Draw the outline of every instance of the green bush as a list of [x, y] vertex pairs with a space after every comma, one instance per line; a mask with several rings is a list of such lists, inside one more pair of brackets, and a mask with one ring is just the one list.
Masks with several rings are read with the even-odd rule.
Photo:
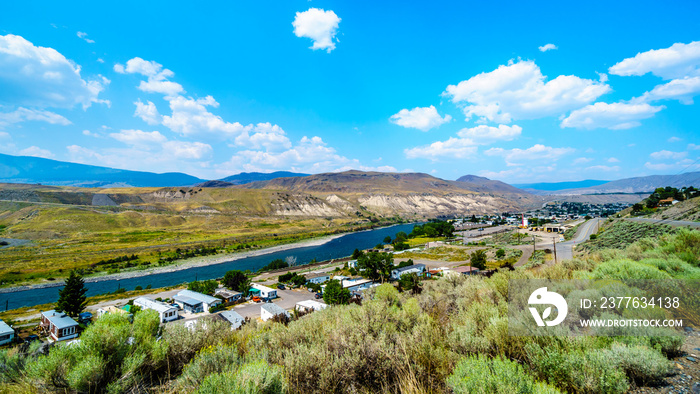
[[220, 373], [215, 373], [206, 377], [202, 384], [196, 392], [199, 394], [283, 394], [287, 392], [287, 386], [282, 368], [276, 365], [270, 365], [259, 359], [258, 361], [243, 365], [236, 373], [231, 371]]
[[512, 361], [498, 357], [490, 359], [483, 355], [467, 357], [458, 363], [453, 373], [446, 381], [455, 394], [470, 393], [492, 393], [496, 394], [525, 393], [559, 393], [560, 391], [553, 387], [541, 382], [537, 382], [534, 377], [528, 375], [520, 365]]

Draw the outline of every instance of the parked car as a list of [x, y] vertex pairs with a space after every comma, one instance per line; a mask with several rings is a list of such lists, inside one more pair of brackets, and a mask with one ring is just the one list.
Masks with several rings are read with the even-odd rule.
[[322, 296], [320, 293], [316, 293], [314, 297], [315, 299], [319, 299], [323, 297]]
[[27, 336], [25, 339], [26, 342], [31, 342], [40, 340], [39, 336], [37, 335], [32, 334], [32, 335]]
[[253, 296], [252, 298], [253, 302], [254, 302], [258, 303], [262, 301], [262, 299], [258, 296]]
[[280, 290], [285, 290], [285, 286], [281, 284], [280, 284], [276, 286], [278, 287], [277, 288]]

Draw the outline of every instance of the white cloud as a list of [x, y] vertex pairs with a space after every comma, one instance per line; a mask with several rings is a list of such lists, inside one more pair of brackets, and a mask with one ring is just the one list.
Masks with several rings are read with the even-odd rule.
[[683, 104], [688, 105], [693, 104], [693, 97], [700, 94], [700, 77], [684, 77], [686, 78], [672, 80], [666, 84], [658, 85], [650, 91], [645, 93], [640, 97], [632, 100], [636, 102], [649, 102], [668, 99], [680, 101]]
[[593, 160], [592, 158], [582, 157], [576, 159], [572, 162], [576, 165], [580, 164], [584, 164], [589, 162]]
[[82, 131], [82, 134], [86, 136], [90, 136], [93, 137], [98, 138], [101, 136], [97, 133], [91, 132], [91, 131], [86, 129]]
[[483, 144], [498, 141], [510, 141], [520, 136], [522, 132], [522, 128], [516, 125], [510, 126], [504, 125], [500, 125], [496, 127], [483, 125], [482, 125], [471, 128], [464, 128], [457, 132], [460, 137], [470, 139], [476, 143], [480, 143]]
[[143, 75], [147, 77], [147, 81], [141, 81], [137, 89], [151, 93], [160, 93], [170, 97], [184, 92], [183, 88], [180, 84], [167, 80], [175, 75], [170, 69], [163, 69], [162, 65], [154, 61], [147, 61], [139, 57], [135, 57], [126, 62], [126, 67], [120, 64], [114, 65], [114, 70], [119, 73], [125, 73], [129, 74], [134, 73]]
[[122, 130], [118, 133], [110, 133], [108, 136], [126, 144], [138, 147], [142, 149], [149, 149], [148, 147], [155, 144], [159, 145], [166, 142], [167, 138], [158, 131], [147, 132], [140, 130]]
[[198, 160], [210, 155], [213, 150], [211, 146], [207, 144], [199, 142], [169, 141], [163, 144], [164, 153], [179, 159], [196, 159]]
[[68, 119], [58, 114], [46, 110], [30, 109], [20, 107], [11, 112], [0, 112], [0, 129], [8, 125], [28, 121], [37, 121], [61, 125], [70, 125], [71, 123]]
[[179, 96], [170, 99], [169, 102], [172, 113], [170, 116], [163, 116], [162, 124], [174, 131], [188, 137], [197, 136], [207, 136], [217, 138], [222, 140], [236, 137], [243, 133], [251, 130], [252, 126], [244, 126], [237, 122], [232, 123], [226, 122], [219, 116], [215, 115], [207, 110], [206, 107], [212, 107], [217, 108], [219, 105], [212, 96], [196, 99]]
[[57, 51], [51, 48], [36, 46], [22, 37], [9, 34], [0, 37], [0, 83], [0, 103], [4, 103], [18, 106], [28, 106], [42, 108], [52, 107], [57, 108], [71, 108], [78, 104], [86, 109], [96, 102], [109, 103], [97, 97], [109, 83], [109, 80], [101, 76], [91, 80], [84, 80], [80, 74], [80, 68]]
[[587, 171], [594, 171], [611, 172], [615, 172], [620, 170], [620, 168], [621, 167], [617, 166], [594, 165], [586, 168]]
[[154, 103], [150, 101], [144, 104], [139, 100], [133, 103], [136, 105], [136, 109], [134, 115], [135, 116], [140, 118], [148, 124], [151, 125], [156, 125], [162, 123], [162, 117], [159, 113]]
[[264, 172], [283, 169], [300, 172], [316, 173], [352, 169], [371, 169], [396, 170], [392, 167], [370, 167], [362, 166], [357, 159], [349, 159], [338, 154], [335, 149], [329, 146], [318, 136], [310, 138], [304, 136], [298, 143], [290, 149], [280, 152], [272, 152], [248, 150], [238, 152], [227, 162], [221, 165], [217, 170], [221, 175], [237, 171], [257, 171]]
[[611, 90], [607, 84], [577, 77], [572, 75], [568, 76], [561, 75], [545, 83], [546, 78], [535, 63], [531, 61], [520, 61], [500, 66], [494, 71], [477, 75], [456, 85], [449, 85], [443, 94], [451, 97], [453, 102], [465, 104], [463, 110], [467, 118], [477, 116], [484, 120], [507, 123], [514, 119], [532, 119], [561, 114], [570, 110], [579, 108], [590, 103]]
[[292, 24], [294, 28], [294, 34], [298, 37], [305, 37], [313, 40], [313, 44], [310, 48], [314, 50], [321, 49], [325, 49], [329, 54], [335, 47], [335, 38], [339, 24], [341, 20], [332, 10], [324, 11], [323, 9], [312, 8], [303, 12], [297, 12], [294, 20]]
[[252, 129], [253, 133], [252, 135], [246, 130], [235, 139], [236, 145], [246, 147], [252, 149], [259, 149], [264, 148], [268, 151], [278, 151], [291, 148], [292, 144], [283, 129], [277, 125], [273, 125], [270, 123], [259, 123]]
[[671, 142], [677, 142], [682, 141], [682, 139], [678, 137], [674, 136], [671, 137], [666, 141]]
[[410, 110], [404, 109], [391, 116], [390, 121], [393, 123], [406, 128], [416, 128], [424, 132], [448, 122], [453, 118], [449, 115], [445, 115], [445, 118], [441, 117], [435, 107], [431, 105], [430, 107], [417, 107]]
[[562, 157], [575, 151], [573, 148], [555, 148], [539, 144], [538, 144], [526, 149], [522, 149], [516, 148], [508, 150], [500, 148], [492, 148], [484, 152], [488, 156], [504, 156], [507, 165], [512, 166], [520, 165], [518, 162], [522, 161], [543, 160], [555, 161]]
[[610, 157], [607, 161], [610, 163], [619, 163], [620, 161], [620, 160], [614, 157]]
[[91, 39], [87, 38], [87, 33], [78, 31], [77, 34], [78, 37], [84, 40], [88, 43], [93, 44], [91, 43], [95, 43], [95, 41]]
[[548, 43], [548, 44], [538, 47], [538, 48], [541, 52], [545, 52], [551, 50], [557, 50], [558, 48], [557, 46], [551, 43]]
[[681, 160], [672, 163], [656, 163], [646, 162], [645, 167], [652, 170], [661, 171], [669, 171], [682, 170], [686, 169], [689, 165], [693, 164], [693, 161], [689, 159]]
[[478, 152], [474, 142], [468, 139], [451, 137], [446, 141], [438, 141], [426, 146], [422, 146], [404, 150], [404, 154], [408, 159], [421, 158], [426, 158], [435, 161], [445, 158], [465, 158], [473, 156]]
[[667, 160], [671, 159], [678, 160], [683, 158], [687, 156], [688, 152], [677, 152], [665, 150], [661, 150], [661, 151], [654, 152], [650, 154], [650, 157], [657, 160]]
[[689, 150], [700, 150], [700, 145], [695, 144], [691, 143], [687, 146], [688, 151]]
[[40, 148], [36, 146], [32, 146], [17, 152], [21, 156], [29, 156], [45, 158], [53, 158], [54, 154], [48, 150]]
[[687, 77], [700, 76], [700, 41], [696, 41], [688, 44], [678, 43], [673, 44], [672, 47], [639, 53], [634, 57], [625, 59], [609, 68], [611, 74], [623, 76], [639, 76], [649, 73], [653, 74], [667, 80]]
[[566, 118], [561, 123], [561, 127], [589, 129], [606, 128], [615, 130], [632, 128], [640, 125], [640, 120], [649, 118], [665, 107], [661, 106], [654, 106], [644, 103], [632, 104], [619, 102], [610, 104], [601, 102], [596, 103], [574, 111]]

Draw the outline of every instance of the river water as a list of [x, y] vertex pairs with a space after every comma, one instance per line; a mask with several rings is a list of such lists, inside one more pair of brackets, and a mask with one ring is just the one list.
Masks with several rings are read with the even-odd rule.
[[[345, 234], [322, 245], [292, 248], [288, 250], [259, 255], [201, 267], [196, 267], [170, 272], [156, 273], [139, 277], [86, 283], [87, 296], [93, 296], [112, 292], [121, 287], [131, 291], [137, 286], [158, 288], [180, 284], [196, 280], [204, 280], [222, 277], [227, 271], [235, 269], [243, 271], [247, 270], [256, 271], [273, 260], [279, 258], [284, 259], [289, 256], [295, 256], [298, 265], [310, 263], [314, 258], [318, 261], [341, 258], [351, 255], [355, 248], [364, 249], [370, 248], [383, 241], [386, 236], [394, 237], [397, 232], [403, 231], [409, 234], [415, 224], [403, 224], [387, 227]], [[59, 290], [63, 287], [50, 287], [0, 294], [0, 310], [5, 310], [6, 305], [10, 309], [49, 303], [57, 301]]]

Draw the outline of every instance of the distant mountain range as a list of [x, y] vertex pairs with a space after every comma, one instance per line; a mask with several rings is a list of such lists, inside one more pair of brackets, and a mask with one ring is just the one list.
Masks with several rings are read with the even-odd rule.
[[629, 178], [617, 180], [594, 186], [581, 188], [563, 189], [548, 194], [567, 195], [625, 193], [643, 193], [650, 192], [659, 187], [664, 187], [669, 186], [679, 188], [690, 186], [700, 187], [700, 172], [691, 172], [675, 175], [657, 175]]
[[219, 179], [219, 181], [227, 182], [236, 185], [241, 184], [245, 184], [257, 181], [264, 181], [279, 178], [304, 177], [310, 174], [297, 173], [284, 171], [276, 171], [278, 172], [267, 173], [251, 172], [249, 173], [245, 172], [234, 175], [229, 176], [225, 178]]
[[0, 183], [22, 183], [33, 184], [40, 183], [45, 185], [64, 186], [99, 187], [127, 186], [138, 187], [190, 186], [206, 181], [196, 177], [182, 173], [167, 173], [159, 174], [147, 172], [123, 170], [104, 167], [65, 162], [35, 157], [15, 156], [0, 154]]
[[610, 182], [606, 180], [584, 180], [580, 181], [569, 181], [565, 182], [543, 183], [515, 184], [511, 185], [524, 190], [555, 191], [566, 189], [583, 188], [601, 185]]

